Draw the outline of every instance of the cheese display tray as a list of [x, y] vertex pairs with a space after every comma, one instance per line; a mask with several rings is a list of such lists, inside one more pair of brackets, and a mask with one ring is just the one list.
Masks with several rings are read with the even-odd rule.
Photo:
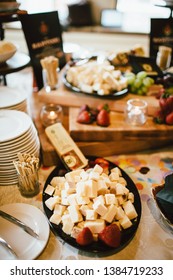
[[[75, 239], [68, 235], [63, 232], [61, 224], [57, 225], [50, 222], [50, 218], [53, 213], [46, 205], [45, 201], [51, 196], [47, 194], [46, 195], [45, 190], [55, 176], [64, 176], [67, 171], [62, 163], [53, 170], [48, 177], [45, 183], [43, 190], [43, 194], [42, 199], [44, 211], [48, 219], [51, 229], [55, 235], [59, 236], [62, 239], [67, 243], [76, 248], [83, 251], [100, 256], [102, 256], [114, 254], [120, 251], [129, 244], [129, 243], [133, 238], [137, 230], [140, 221], [141, 215], [141, 202], [139, 194], [137, 189], [134, 183], [130, 177], [126, 174], [124, 170], [123, 170], [115, 164], [107, 160], [109, 166], [109, 170], [117, 166], [120, 170], [124, 179], [125, 179], [127, 183], [127, 187], [134, 195], [134, 206], [138, 215], [130, 228], [122, 230], [121, 241], [120, 245], [116, 248], [112, 248], [108, 246], [102, 242], [100, 240], [91, 244], [86, 246], [82, 246], [77, 243]], [[93, 167], [93, 162], [98, 158], [93, 156], [87, 156], [88, 164], [87, 168]]]

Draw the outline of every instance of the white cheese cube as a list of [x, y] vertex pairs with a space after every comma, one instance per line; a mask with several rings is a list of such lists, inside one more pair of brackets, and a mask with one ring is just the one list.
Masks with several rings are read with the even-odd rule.
[[76, 189], [76, 185], [75, 182], [70, 182], [66, 181], [64, 185], [64, 186], [66, 190], [73, 189], [75, 190]]
[[128, 185], [127, 184], [126, 180], [122, 177], [119, 178], [119, 183], [123, 185], [124, 186]]
[[67, 196], [67, 200], [70, 205], [77, 205], [77, 201], [76, 197], [77, 197], [76, 193], [73, 193]]
[[137, 217], [138, 215], [136, 211], [134, 206], [130, 200], [129, 200], [127, 201], [123, 204], [123, 206], [124, 210], [129, 219], [131, 220]]
[[106, 220], [107, 222], [112, 223], [112, 222], [114, 219], [117, 211], [117, 207], [115, 205], [111, 204], [108, 208], [108, 210], [105, 215], [102, 216], [102, 219]]
[[93, 234], [101, 232], [105, 227], [105, 221], [102, 219], [97, 219], [94, 221], [85, 221], [84, 225], [86, 226], [84, 227], [89, 227], [89, 228]]
[[118, 183], [117, 183], [115, 188], [116, 190], [116, 195], [123, 195], [124, 193], [124, 186], [122, 184]]
[[88, 180], [86, 181], [87, 189], [87, 195], [89, 198], [93, 198], [97, 197], [98, 185], [96, 181], [92, 180]]
[[107, 205], [109, 205], [113, 204], [118, 205], [118, 202], [116, 197], [115, 194], [109, 193], [111, 194], [105, 194], [105, 201]]
[[88, 190], [86, 182], [88, 181], [81, 181], [77, 183], [76, 186], [76, 190], [77, 196], [82, 196], [86, 197], [87, 195]]
[[77, 226], [74, 226], [71, 232], [71, 236], [76, 239], [78, 235], [82, 230], [83, 229]]
[[54, 208], [56, 204], [60, 202], [60, 197], [58, 196], [54, 196], [49, 198], [45, 201], [45, 205], [52, 211]]
[[69, 197], [61, 197], [61, 204], [67, 206], [69, 205], [68, 198]]
[[84, 170], [82, 170], [80, 174], [80, 179], [81, 177], [82, 181], [84, 181], [88, 180], [89, 174]]
[[125, 213], [121, 206], [119, 206], [118, 208], [117, 206], [117, 211], [115, 215], [115, 219], [118, 220], [123, 219], [123, 218], [125, 214]]
[[104, 205], [105, 203], [105, 197], [102, 195], [100, 195], [95, 198], [93, 200], [94, 204], [96, 201], [100, 201], [100, 203]]
[[93, 169], [93, 172], [96, 172], [100, 174], [103, 172], [103, 169], [100, 165], [96, 164]]
[[86, 220], [96, 220], [97, 218], [97, 214], [94, 210], [90, 209], [87, 209], [86, 212]]
[[110, 181], [113, 181], [111, 182], [115, 181], [119, 181], [119, 174], [118, 174], [114, 172], [112, 172], [113, 173], [110, 173], [109, 177]]
[[50, 222], [55, 224], [58, 225], [60, 224], [61, 220], [61, 215], [54, 213], [53, 214], [50, 218]]
[[54, 196], [61, 196], [61, 190], [57, 187], [56, 187], [54, 192]]
[[66, 206], [60, 204], [56, 204], [54, 208], [54, 214], [58, 214], [58, 215], [62, 216], [65, 210], [66, 210]]
[[120, 222], [120, 223], [124, 230], [125, 229], [126, 229], [132, 226], [132, 222], [130, 220], [127, 216], [128, 215], [124, 215], [124, 217], [118, 221]]
[[51, 186], [53, 185], [48, 184], [44, 192], [49, 195], [52, 196], [55, 190], [55, 187]]
[[76, 196], [77, 204], [80, 205], [84, 204], [88, 204], [90, 201], [89, 197], [86, 197], [82, 196], [84, 197], [80, 196]]
[[79, 209], [83, 216], [86, 216], [86, 212], [87, 210], [91, 210], [91, 208], [87, 205], [83, 205], [85, 204], [81, 205]]
[[65, 177], [56, 176], [58, 177], [53, 177], [50, 183], [51, 185], [55, 187], [58, 186], [59, 183], [61, 183], [65, 182]]
[[129, 192], [129, 189], [124, 186], [123, 185], [124, 194], [128, 196]]
[[102, 180], [107, 184], [109, 184], [111, 181], [109, 177], [106, 173], [102, 173], [100, 176], [101, 181]]
[[119, 175], [120, 176], [122, 176], [121, 170], [117, 167], [115, 167], [111, 169], [111, 173], [115, 173]]
[[63, 223], [62, 229], [66, 234], [70, 235], [72, 231], [74, 224], [71, 219], [69, 214], [65, 214], [67, 215], [63, 215], [62, 218], [62, 225]]
[[100, 174], [97, 172], [92, 171], [91, 173], [90, 171], [89, 178], [89, 179], [98, 181], [100, 177]]
[[100, 194], [105, 195], [103, 194], [107, 193], [108, 188], [106, 182], [103, 180], [98, 180], [98, 185], [97, 183], [98, 187], [98, 195], [102, 195]]
[[118, 201], [118, 204], [121, 205], [125, 202], [126, 198], [124, 199], [125, 198], [121, 195], [117, 195], [116, 197]]
[[71, 219], [73, 223], [81, 222], [83, 219], [82, 215], [79, 210], [79, 207], [76, 205], [70, 205], [68, 208], [69, 214]]
[[71, 171], [65, 174], [65, 179], [69, 182], [76, 182], [76, 175], [77, 177], [80, 176], [81, 170], [83, 169], [76, 169], [78, 170]]
[[98, 214], [102, 216], [106, 214], [107, 210], [108, 210], [107, 207], [98, 200], [99, 201], [97, 201], [93, 203], [93, 208]]
[[128, 200], [130, 200], [133, 204], [134, 202], [134, 194], [131, 192], [129, 192], [128, 196]]

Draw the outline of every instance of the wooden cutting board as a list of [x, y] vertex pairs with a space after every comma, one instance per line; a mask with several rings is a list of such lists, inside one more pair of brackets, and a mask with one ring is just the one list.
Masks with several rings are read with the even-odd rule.
[[123, 113], [111, 111], [110, 114], [110, 120], [111, 124], [107, 127], [99, 127], [96, 123], [88, 125], [82, 124], [77, 123], [76, 119], [78, 114], [79, 110], [78, 108], [69, 108], [69, 131], [72, 138], [76, 141], [104, 141], [131, 140], [138, 140], [140, 139], [153, 141], [153, 145], [155, 141], [161, 141], [165, 139], [172, 139], [173, 131], [173, 126], [163, 125], [157, 124], [153, 122], [153, 118], [149, 116], [147, 118], [147, 122], [142, 126], [134, 126], [130, 125], [125, 122]]

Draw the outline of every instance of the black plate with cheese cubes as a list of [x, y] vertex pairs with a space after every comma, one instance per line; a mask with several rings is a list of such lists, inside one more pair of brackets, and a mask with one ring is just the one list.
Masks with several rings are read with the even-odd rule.
[[71, 65], [67, 65], [65, 73], [63, 77], [63, 82], [66, 87], [71, 90], [75, 92], [84, 94], [89, 95], [95, 97], [110, 99], [114, 99], [123, 96], [128, 93], [128, 87], [127, 78], [122, 74], [120, 70], [116, 70], [114, 66], [110, 64], [110, 62], [106, 59], [100, 63], [96, 56], [96, 58], [88, 60], [84, 59], [80, 61], [75, 62]]
[[[43, 191], [43, 205], [45, 213], [49, 221], [52, 231], [70, 245], [81, 250], [99, 255], [108, 255], [116, 253], [123, 249], [133, 239], [139, 224], [141, 216], [141, 203], [138, 191], [132, 179], [119, 167], [115, 164], [105, 159], [93, 157], [88, 157], [88, 166], [84, 169], [71, 171], [67, 171], [63, 164], [55, 168], [47, 179]], [[98, 233], [106, 226], [115, 223], [121, 228], [121, 240], [120, 244], [117, 248], [113, 248], [107, 245], [98, 239]], [[79, 245], [76, 241], [76, 237], [84, 227], [89, 227], [93, 234], [94, 240], [90, 245], [84, 246]]]

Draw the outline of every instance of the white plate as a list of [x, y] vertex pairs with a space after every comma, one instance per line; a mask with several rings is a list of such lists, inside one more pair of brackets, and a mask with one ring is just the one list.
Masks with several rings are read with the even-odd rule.
[[[44, 249], [48, 241], [49, 237], [50, 230], [48, 222], [46, 216], [36, 207], [28, 204], [18, 203], [14, 203], [12, 204], [4, 205], [0, 207], [1, 210], [6, 212], [14, 216], [19, 219], [25, 223], [38, 233], [40, 238], [39, 240], [27, 234], [24, 230], [10, 222], [0, 217], [0, 236], [6, 240], [13, 248], [18, 256], [20, 260], [29, 260], [37, 258]], [[0, 253], [0, 259], [3, 260], [12, 258], [11, 254], [1, 246]]]
[[22, 102], [27, 98], [26, 93], [20, 91], [15, 89], [3, 86], [1, 86], [0, 89], [0, 101], [1, 99], [0, 105], [0, 109], [6, 109], [4, 108], [20, 104]]
[[0, 142], [4, 142], [18, 137], [27, 131], [30, 127], [32, 123], [32, 121], [30, 117], [25, 113], [20, 111], [12, 110], [0, 110]]

